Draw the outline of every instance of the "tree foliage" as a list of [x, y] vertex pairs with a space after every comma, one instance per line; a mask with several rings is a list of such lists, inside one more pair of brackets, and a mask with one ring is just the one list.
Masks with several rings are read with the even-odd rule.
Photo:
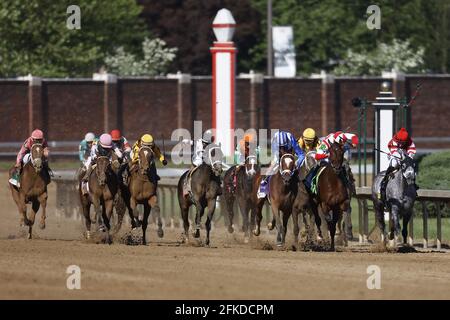
[[[296, 49], [297, 67], [298, 72], [302, 74], [308, 74], [322, 70], [330, 72], [344, 59], [349, 51], [356, 53], [362, 53], [376, 50], [381, 43], [389, 44], [395, 39], [402, 41], [408, 40], [413, 51], [424, 47], [424, 64], [426, 69], [432, 72], [448, 72], [450, 65], [450, 59], [448, 59], [450, 34], [449, 32], [450, 0], [378, 0], [369, 4], [377, 4], [381, 10], [381, 30], [369, 30], [366, 25], [368, 16], [366, 12], [369, 2], [361, 0], [278, 0], [273, 2], [273, 25], [292, 25], [294, 29], [294, 40]], [[266, 58], [266, 42], [262, 42], [252, 49], [252, 64], [259, 67], [260, 71], [264, 70]], [[261, 30], [265, 40], [267, 20], [265, 15], [267, 0], [252, 0], [253, 5], [262, 13]]]
[[148, 33], [145, 28], [145, 24], [139, 18], [141, 7], [136, 4], [135, 0], [78, 0], [74, 2], [81, 8], [81, 30], [71, 30], [66, 27], [66, 20], [71, 15], [66, 12], [68, 6], [75, 3], [68, 0], [55, 1], [51, 0], [29, 0], [25, 1], [7, 0], [1, 0], [0, 8], [0, 77], [10, 77], [31, 74], [47, 77], [90, 76], [103, 62], [106, 55], [113, 52], [115, 48], [121, 46], [129, 50], [138, 50], [143, 40]]
[[384, 71], [389, 71], [393, 70], [405, 73], [420, 73], [424, 71], [423, 64], [424, 66], [424, 48], [420, 47], [417, 50], [410, 47], [409, 41], [401, 41], [394, 39], [391, 44], [380, 43], [375, 50], [367, 51], [361, 53], [353, 52], [350, 48], [344, 59], [332, 72], [336, 75], [347, 75], [351, 76], [366, 75], [379, 75]]
[[105, 61], [106, 67], [108, 72], [121, 76], [153, 76], [162, 74], [167, 71], [169, 64], [173, 61], [176, 56], [177, 48], [167, 48], [165, 42], [160, 39], [150, 39], [146, 38], [142, 45], [142, 54], [140, 55], [128, 52], [122, 47], [117, 48], [114, 55], [106, 57]]

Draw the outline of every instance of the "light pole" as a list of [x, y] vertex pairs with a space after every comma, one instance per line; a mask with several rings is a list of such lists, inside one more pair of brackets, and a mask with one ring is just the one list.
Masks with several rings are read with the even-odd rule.
[[267, 0], [267, 75], [269, 76], [273, 76], [273, 50], [272, 29], [272, 0]]
[[236, 23], [230, 11], [226, 9], [220, 9], [213, 22], [213, 30], [217, 40], [210, 49], [212, 56], [212, 126], [215, 130], [215, 141], [221, 144], [222, 150], [225, 156], [233, 155], [234, 151], [233, 139], [234, 135], [232, 131], [235, 125], [235, 83], [236, 61], [236, 48], [232, 39], [236, 27]]

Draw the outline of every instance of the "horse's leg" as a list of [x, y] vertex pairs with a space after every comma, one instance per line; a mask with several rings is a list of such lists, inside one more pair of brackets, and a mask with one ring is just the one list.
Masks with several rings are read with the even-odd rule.
[[328, 227], [330, 234], [330, 241], [331, 245], [330, 247], [331, 251], [335, 251], [335, 244], [336, 226], [339, 219], [339, 214], [337, 211], [333, 211], [333, 218], [329, 221], [327, 221]]
[[140, 224], [136, 223], [136, 219], [138, 222], [139, 220], [138, 216], [139, 214], [137, 210], [137, 203], [134, 197], [131, 197], [130, 201], [129, 214], [131, 221], [132, 230], [140, 226], [138, 225]]
[[189, 205], [185, 203], [183, 203], [183, 205], [181, 207], [181, 214], [183, 221], [184, 233], [184, 237], [183, 242], [187, 241], [188, 243], [189, 241]]
[[387, 238], [385, 228], [386, 226], [384, 216], [384, 210], [382, 204], [381, 206], [376, 204], [374, 204], [374, 206], [375, 216], [378, 227], [380, 231], [381, 241], [384, 244]]
[[340, 216], [337, 223], [336, 234], [336, 235], [340, 235], [342, 234], [342, 230], [343, 218], [344, 217]]
[[100, 200], [97, 196], [93, 195], [92, 198], [92, 203], [94, 207], [95, 217], [93, 222], [91, 223], [98, 223], [99, 228], [101, 227], [100, 222], [102, 211]]
[[162, 226], [162, 222], [161, 218], [160, 207], [158, 203], [158, 199], [156, 195], [153, 195], [149, 200], [149, 205], [150, 205], [152, 210], [156, 216], [157, 226], [158, 226], [157, 233], [157, 234], [159, 238], [163, 238], [164, 234], [164, 232]]
[[264, 205], [265, 201], [264, 199], [258, 199], [256, 205], [254, 205], [253, 210], [255, 210], [254, 214], [255, 218], [255, 228], [253, 232], [253, 233], [255, 236], [259, 236], [260, 234], [260, 226], [262, 219], [262, 209]]
[[149, 203], [145, 203], [144, 206], [144, 214], [141, 226], [142, 226], [142, 244], [145, 245], [147, 244], [146, 239], [146, 232], [148, 224], [148, 218], [150, 214], [151, 207]]
[[225, 189], [227, 189], [227, 185], [225, 188], [224, 195], [226, 208], [228, 215], [228, 231], [229, 233], [233, 233], [234, 232], [233, 223], [234, 217], [234, 213], [233, 208], [235, 199], [234, 195], [230, 192]]
[[282, 237], [282, 244], [285, 244], [287, 230], [287, 226], [291, 212], [284, 213], [284, 211], [281, 216], [282, 224], [283, 222]]
[[300, 212], [301, 211], [297, 209], [293, 209], [292, 213], [293, 225], [294, 243], [295, 246], [297, 246], [299, 241], [298, 237], [300, 230], [299, 223], [299, 219], [298, 219]]
[[318, 210], [318, 206], [312, 201], [310, 201], [310, 207], [313, 214], [317, 231], [317, 240], [322, 242], [323, 238], [321, 227], [321, 218]]
[[201, 219], [204, 213], [205, 208], [204, 208], [200, 202], [201, 201], [197, 201], [196, 209], [195, 224], [195, 228], [194, 235], [193, 233], [194, 238], [199, 238], [200, 236]]
[[208, 204], [207, 205], [208, 209], [207, 218], [205, 225], [206, 229], [206, 241], [205, 243], [208, 247], [210, 243], [210, 237], [211, 223], [215, 209], [216, 203], [216, 198], [213, 198], [208, 200]]
[[126, 207], [120, 191], [116, 195], [114, 202], [114, 206], [118, 219], [114, 229], [114, 234], [118, 233], [121, 228], [126, 209]]
[[108, 200], [104, 201], [103, 210], [103, 217], [104, 223], [106, 227], [107, 239], [107, 243], [111, 244], [112, 242], [110, 235], [110, 232], [109, 234], [111, 227], [110, 222], [113, 210], [114, 204], [113, 198]]
[[19, 197], [18, 205], [19, 213], [22, 215], [20, 219], [20, 226], [28, 226], [31, 224], [28, 218], [27, 217], [27, 208], [25, 196], [21, 194]]
[[282, 216], [283, 214], [279, 209], [273, 202], [271, 206], [272, 209], [273, 219], [275, 222], [271, 222], [276, 225], [277, 229], [277, 246], [280, 247], [283, 245], [283, 239], [282, 237], [284, 224], [283, 223], [283, 218]]
[[91, 222], [90, 215], [90, 208], [91, 204], [89, 201], [85, 201], [87, 202], [82, 203], [82, 206], [83, 214], [85, 218], [86, 234], [86, 238], [89, 239], [90, 239]]
[[[45, 229], [46, 225], [45, 221], [46, 219], [46, 208], [48, 196], [47, 192], [41, 194], [38, 199], [41, 207], [41, 216], [39, 225], [40, 229]], [[37, 214], [37, 209], [36, 212]]]
[[28, 239], [31, 239], [32, 237], [32, 228], [34, 224], [35, 220], [35, 217], [40, 207], [40, 204], [38, 200], [33, 200], [31, 206], [32, 208], [31, 213], [29, 219], [29, 223], [28, 227], [29, 227], [28, 235]]
[[250, 209], [247, 202], [245, 198], [241, 197], [239, 200], [239, 208], [242, 218], [242, 230], [244, 233], [244, 242], [247, 243], [249, 242], [249, 213]]
[[402, 231], [403, 243], [406, 244], [407, 244], [408, 230], [408, 224], [410, 220], [411, 216], [411, 210], [409, 210], [405, 212], [403, 218], [403, 226]]
[[400, 233], [400, 226], [399, 213], [399, 209], [397, 205], [392, 205], [392, 214], [394, 233], [394, 245]]

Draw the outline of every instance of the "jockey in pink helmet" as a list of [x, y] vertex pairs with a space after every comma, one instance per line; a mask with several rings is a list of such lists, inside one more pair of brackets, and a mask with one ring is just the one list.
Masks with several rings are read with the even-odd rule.
[[100, 136], [98, 143], [94, 144], [91, 148], [90, 156], [88, 158], [85, 163], [86, 172], [82, 180], [83, 183], [87, 182], [90, 175], [92, 171], [92, 164], [94, 164], [97, 157], [100, 156], [107, 156], [111, 161], [112, 152], [116, 153], [117, 157], [122, 160], [123, 155], [121, 151], [115, 146], [114, 147], [112, 139], [111, 134], [105, 133]]
[[44, 157], [48, 159], [49, 151], [48, 146], [43, 133], [40, 129], [35, 129], [32, 133], [30, 137], [26, 139], [22, 145], [20, 150], [16, 158], [16, 162], [14, 166], [16, 171], [12, 175], [12, 177], [9, 182], [17, 186], [21, 185], [20, 184], [19, 180], [20, 178], [20, 173], [22, 166], [30, 161], [30, 153], [31, 149], [34, 144], [41, 144], [44, 149]]

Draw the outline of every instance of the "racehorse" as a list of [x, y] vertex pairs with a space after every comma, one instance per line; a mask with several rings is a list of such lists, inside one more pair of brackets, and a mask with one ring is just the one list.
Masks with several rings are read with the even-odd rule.
[[[400, 156], [400, 165], [398, 169], [392, 173], [393, 177], [388, 181], [386, 189], [386, 205], [390, 214], [389, 220], [390, 224], [389, 240], [394, 241], [395, 246], [395, 240], [398, 236], [400, 229], [400, 218], [403, 218], [403, 226], [402, 230], [403, 242], [406, 245], [408, 232], [407, 227], [413, 212], [414, 203], [417, 195], [415, 185], [416, 172], [417, 168], [415, 161], [404, 153], [403, 150], [399, 150]], [[372, 197], [377, 223], [381, 233], [381, 237], [383, 244], [386, 239], [384, 213], [384, 203], [377, 197], [382, 179], [385, 175], [385, 171], [381, 171], [374, 179], [372, 187]]]
[[[81, 180], [79, 183], [79, 190], [80, 196], [86, 228], [86, 238], [90, 239], [90, 234], [91, 224], [97, 222], [101, 223], [101, 217], [106, 228], [107, 236], [107, 242], [111, 243], [109, 232], [111, 228], [110, 221], [113, 210], [114, 199], [118, 191], [118, 183], [116, 174], [113, 171], [111, 166], [110, 159], [106, 156], [100, 156], [96, 158], [93, 170], [88, 178], [88, 194], [83, 194], [82, 191]], [[91, 204], [94, 206], [95, 216], [94, 221], [90, 217], [90, 210]]]
[[[42, 211], [39, 227], [45, 229], [46, 207], [48, 195], [47, 190], [47, 186], [50, 182], [50, 176], [48, 170], [42, 168], [46, 165], [44, 165], [43, 155], [44, 151], [42, 144], [35, 143], [30, 150], [30, 161], [26, 164], [23, 167], [20, 177], [21, 184], [19, 188], [11, 184], [9, 184], [13, 198], [19, 210], [19, 214], [21, 214], [20, 221], [21, 226], [25, 225], [29, 227], [28, 234], [28, 239], [32, 239], [32, 227], [35, 221], [35, 217], [41, 206], [42, 208], [41, 213]], [[27, 216], [27, 204], [31, 202], [32, 207], [32, 211], [29, 219]], [[16, 168], [11, 168], [9, 171], [9, 178], [11, 178]]]
[[[315, 198], [321, 213], [324, 217], [327, 223], [330, 234], [331, 242], [331, 250], [335, 251], [335, 242], [334, 238], [336, 233], [336, 224], [342, 217], [343, 213], [349, 210], [350, 200], [348, 191], [341, 177], [344, 169], [343, 164], [344, 151], [343, 146], [337, 143], [333, 143], [330, 147], [329, 162], [325, 166], [325, 168], [319, 178], [318, 183], [318, 194]], [[343, 232], [344, 243], [347, 244], [346, 232]], [[317, 206], [313, 206], [313, 210], [317, 210]], [[345, 219], [344, 221], [344, 231], [345, 229]]]
[[[269, 230], [273, 230], [276, 225], [277, 229], [277, 246], [281, 247], [284, 245], [288, 221], [293, 209], [293, 205], [298, 193], [298, 181], [299, 183], [298, 172], [295, 163], [295, 159], [293, 155], [289, 153], [285, 153], [280, 156], [278, 172], [270, 177], [269, 184], [269, 196], [273, 219], [268, 225]], [[298, 238], [298, 226], [297, 215], [293, 216], [294, 222], [294, 235]]]
[[251, 155], [245, 159], [244, 165], [240, 166], [234, 166], [227, 170], [224, 176], [224, 195], [226, 207], [228, 214], [228, 230], [230, 233], [234, 232], [233, 225], [234, 212], [233, 207], [235, 200], [237, 200], [243, 223], [242, 230], [245, 235], [244, 242], [247, 243], [251, 234], [250, 230], [254, 229], [255, 221], [255, 212], [257, 187], [256, 190], [254, 182], [259, 175], [260, 171], [260, 167], [257, 162], [257, 156]]
[[[210, 145], [207, 163], [203, 163], [197, 167], [187, 171], [180, 177], [177, 190], [179, 203], [184, 227], [184, 241], [189, 241], [189, 208], [194, 204], [196, 209], [194, 238], [200, 238], [200, 229], [201, 219], [204, 213], [206, 207], [208, 207], [207, 219], [205, 224], [206, 230], [206, 245], [210, 245], [210, 237], [211, 223], [215, 209], [217, 196], [221, 194], [221, 183], [220, 176], [222, 172], [222, 153], [219, 147]], [[183, 189], [186, 179], [189, 179], [186, 183], [191, 185], [191, 190], [189, 194], [184, 194]]]
[[[164, 234], [157, 195], [157, 179], [156, 174], [152, 174], [152, 167], [154, 164], [154, 154], [151, 148], [147, 146], [143, 146], [139, 149], [138, 158], [138, 165], [134, 168], [131, 169], [131, 174], [129, 181], [128, 191], [124, 195], [124, 199], [128, 209], [133, 229], [137, 227], [141, 224], [143, 235], [141, 244], [146, 245], [146, 231], [148, 224], [148, 217], [153, 209], [157, 219], [157, 234], [159, 238], [163, 238]], [[142, 222], [138, 221], [137, 207], [138, 203], [144, 205], [144, 214]]]

